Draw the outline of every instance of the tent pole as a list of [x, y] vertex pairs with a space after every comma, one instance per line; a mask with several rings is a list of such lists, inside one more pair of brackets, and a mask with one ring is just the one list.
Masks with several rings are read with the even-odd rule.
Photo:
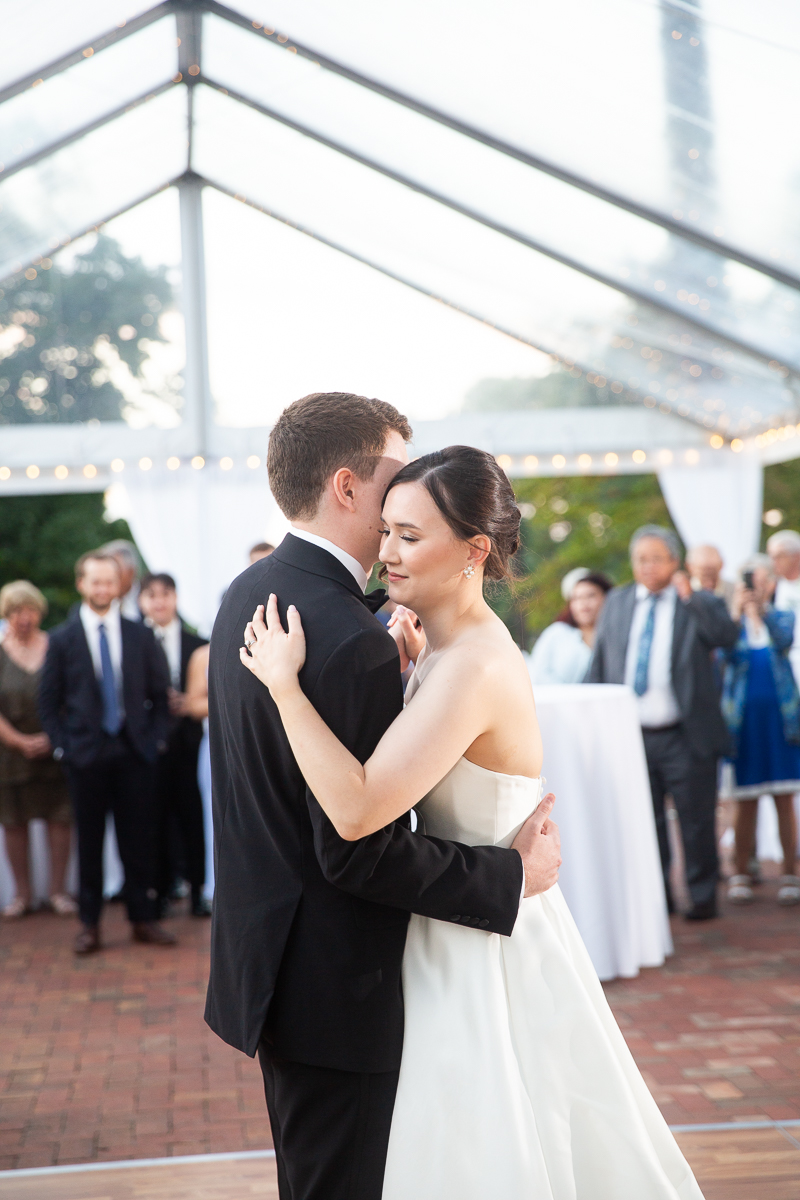
[[210, 390], [208, 363], [205, 265], [204, 256], [202, 205], [202, 181], [188, 173], [179, 182], [182, 259], [182, 306], [185, 324], [186, 355], [184, 419], [193, 425], [195, 453], [205, 457], [210, 448], [210, 432], [213, 421], [212, 401]]

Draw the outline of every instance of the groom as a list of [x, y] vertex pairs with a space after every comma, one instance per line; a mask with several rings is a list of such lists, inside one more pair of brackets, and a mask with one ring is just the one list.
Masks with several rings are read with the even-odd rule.
[[372, 614], [381, 600], [363, 593], [380, 548], [381, 502], [387, 484], [407, 461], [408, 421], [388, 403], [343, 393], [309, 395], [287, 407], [271, 433], [268, 456], [270, 486], [293, 530], [271, 556], [253, 565], [235, 580], [225, 595], [212, 635], [209, 684], [216, 884], [206, 1021], [226, 1042], [260, 1059], [275, 1146], [281, 1200], [379, 1200], [403, 1041], [401, 966], [410, 912], [510, 936], [522, 898], [553, 886], [560, 861], [557, 828], [546, 820], [550, 801], [525, 823], [512, 848], [463, 846], [412, 832], [408, 816], [355, 843], [340, 838], [303, 781], [268, 690], [238, 662], [244, 627], [258, 605], [276, 592], [282, 619], [290, 602], [301, 612], [308, 645], [300, 683], [326, 723], [358, 760], [365, 762], [403, 705], [399, 658], [394, 640]]

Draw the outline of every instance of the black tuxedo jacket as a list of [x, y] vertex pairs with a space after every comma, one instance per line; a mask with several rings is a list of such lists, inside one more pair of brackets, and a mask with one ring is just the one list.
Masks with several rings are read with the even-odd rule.
[[[80, 615], [77, 607], [67, 620], [50, 632], [48, 649], [39, 686], [38, 703], [42, 726], [49, 737], [56, 755], [67, 765], [85, 767], [95, 761], [106, 737], [102, 729], [102, 697]], [[168, 674], [164, 657], [150, 629], [143, 624], [121, 618], [123, 694], [126, 733], [133, 748], [147, 762], [153, 763], [165, 742], [168, 723], [167, 694]]]
[[209, 689], [216, 883], [206, 1021], [226, 1042], [254, 1056], [262, 1032], [278, 1057], [322, 1067], [374, 1072], [398, 1069], [404, 1032], [400, 970], [410, 912], [510, 935], [516, 918], [524, 876], [518, 852], [495, 847], [474, 848], [410, 832], [408, 816], [357, 842], [342, 841], [307, 787], [293, 756], [270, 693], [238, 660], [245, 623], [273, 591], [285, 626], [287, 605], [297, 604], [307, 637], [307, 658], [299, 679], [305, 692], [331, 729], [361, 762], [366, 760], [403, 705], [398, 652], [392, 638], [371, 612], [350, 572], [327, 551], [288, 534], [276, 551], [241, 574], [226, 593], [212, 634]]
[[[729, 747], [728, 733], [721, 714], [718, 688], [715, 682], [711, 654], [713, 648], [734, 646], [740, 631], [728, 614], [724, 601], [705, 591], [697, 591], [686, 601], [676, 600], [672, 645], [672, 683], [683, 727], [693, 752], [700, 757], [725, 754]], [[586, 682], [609, 683], [624, 683], [628, 642], [636, 603], [636, 583], [612, 590], [608, 596], [600, 615], [593, 654], [586, 676]]]

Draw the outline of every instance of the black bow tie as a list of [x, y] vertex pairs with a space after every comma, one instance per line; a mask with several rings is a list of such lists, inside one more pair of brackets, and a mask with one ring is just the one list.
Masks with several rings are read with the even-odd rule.
[[386, 602], [388, 597], [387, 590], [378, 588], [364, 596], [364, 601], [368, 608], [372, 613], [376, 613]]

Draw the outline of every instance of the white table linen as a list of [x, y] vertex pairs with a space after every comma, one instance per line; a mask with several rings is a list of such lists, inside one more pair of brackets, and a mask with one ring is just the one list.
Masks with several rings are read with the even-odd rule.
[[633, 690], [623, 685], [574, 684], [533, 686], [544, 746], [543, 774], [557, 801], [553, 816], [561, 831], [563, 863], [559, 883], [600, 978], [635, 977], [641, 967], [659, 966], [673, 952], [643, 743]]

